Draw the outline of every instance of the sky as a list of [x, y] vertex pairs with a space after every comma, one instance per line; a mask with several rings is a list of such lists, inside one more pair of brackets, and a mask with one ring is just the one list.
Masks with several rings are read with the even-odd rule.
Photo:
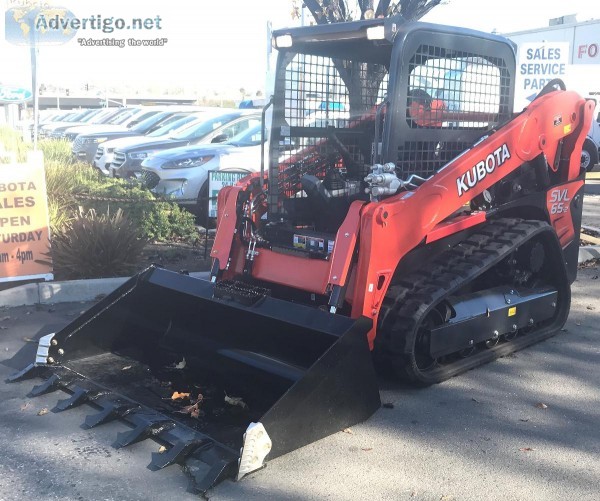
[[[188, 92], [193, 91], [210, 96], [239, 96], [239, 89], [243, 88], [251, 94], [264, 89], [267, 45], [267, 21], [276, 28], [298, 24], [291, 16], [292, 0], [260, 0], [252, 2], [241, 0], [146, 0], [142, 2], [126, 2], [122, 0], [52, 0], [53, 4], [68, 8], [79, 18], [93, 16], [131, 18], [161, 17], [161, 29], [105, 34], [92, 30], [81, 31], [66, 45], [41, 48], [39, 52], [39, 78], [41, 82], [58, 82], [62, 86], [78, 90], [86, 83], [98, 89], [125, 85], [141, 90], [149, 88], [180, 88]], [[446, 0], [447, 4], [435, 8], [422, 20], [502, 33], [547, 26], [549, 18], [576, 13], [579, 21], [600, 17], [600, 3], [595, 0], [529, 0], [505, 0], [498, 2], [475, 0]], [[30, 62], [28, 48], [9, 45], [0, 35], [0, 83], [30, 87]], [[89, 39], [88, 32], [93, 38], [138, 39], [165, 38], [169, 41], [161, 47], [99, 47], [81, 46], [76, 40], [82, 36]], [[4, 16], [0, 16], [0, 33], [4, 33]], [[13, 4], [20, 0], [4, 0]]]

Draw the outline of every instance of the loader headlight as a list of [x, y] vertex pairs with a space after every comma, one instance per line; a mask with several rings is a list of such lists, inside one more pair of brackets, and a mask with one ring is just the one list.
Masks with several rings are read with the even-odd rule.
[[206, 156], [196, 157], [192, 158], [188, 158], [180, 160], [170, 161], [162, 165], [162, 169], [171, 169], [190, 168], [202, 166], [214, 158], [214, 155], [208, 155]]
[[292, 36], [288, 34], [284, 35], [281, 35], [273, 38], [273, 45], [274, 45], [276, 49], [287, 48], [291, 47], [293, 43]]
[[376, 26], [368, 27], [366, 31], [367, 39], [370, 40], [381, 40], [385, 39], [385, 29], [384, 25], [378, 25], [380, 26]]

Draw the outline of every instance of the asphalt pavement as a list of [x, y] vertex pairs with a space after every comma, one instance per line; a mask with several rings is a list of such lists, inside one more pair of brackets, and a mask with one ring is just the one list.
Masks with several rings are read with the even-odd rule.
[[[381, 398], [393, 408], [382, 408], [368, 421], [269, 462], [268, 467], [238, 482], [226, 481], [207, 493], [210, 500], [309, 500], [400, 499], [423, 500], [599, 500], [600, 494], [600, 395], [599, 266], [591, 264], [582, 268], [573, 287], [573, 306], [565, 328], [549, 340], [435, 386], [419, 390], [381, 380]], [[25, 396], [36, 381], [0, 385], [0, 501], [13, 501], [25, 499], [78, 500], [198, 499], [188, 491], [188, 480], [178, 465], [156, 472], [149, 471], [150, 453], [158, 451], [159, 445], [149, 440], [118, 450], [112, 448], [117, 432], [129, 429], [117, 421], [88, 431], [81, 426], [86, 415], [95, 411], [86, 405], [63, 413], [48, 412], [64, 394], [59, 392], [35, 398]], [[35, 339], [70, 322], [92, 303], [66, 303], [54, 305], [0, 308], [0, 381], [30, 361], [36, 349]], [[600, 196], [585, 196], [584, 224], [600, 227]]]

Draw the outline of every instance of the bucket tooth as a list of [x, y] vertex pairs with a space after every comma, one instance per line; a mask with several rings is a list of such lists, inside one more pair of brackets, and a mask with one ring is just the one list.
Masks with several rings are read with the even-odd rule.
[[192, 480], [193, 490], [199, 494], [204, 494], [211, 488], [222, 481], [223, 479], [234, 476], [236, 464], [225, 461], [219, 461], [211, 465], [208, 471], [201, 473], [195, 470], [190, 466], [188, 461], [186, 461], [185, 468]]
[[87, 428], [91, 428], [123, 417], [134, 411], [142, 408], [138, 405], [130, 402], [124, 403], [112, 402], [107, 404], [103, 404], [103, 409], [99, 413], [86, 416], [84, 423]]
[[67, 399], [59, 400], [55, 407], [55, 411], [62, 411], [76, 407], [91, 400], [93, 395], [92, 394], [92, 390], [84, 388], [78, 386], [74, 386], [71, 390], [73, 391], [72, 395]]
[[150, 465], [150, 469], [161, 469], [166, 467], [175, 463], [181, 463], [187, 457], [200, 447], [212, 445], [212, 441], [207, 439], [200, 439], [198, 440], [180, 441], [176, 443], [167, 451], [163, 453], [153, 453]]
[[32, 363], [20, 371], [11, 375], [7, 378], [5, 382], [8, 383], [18, 382], [39, 377], [42, 377], [47, 369], [45, 366], [34, 364], [36, 363]]
[[140, 423], [132, 430], [127, 432], [119, 433], [115, 445], [116, 448], [120, 448], [125, 447], [159, 434], [164, 431], [170, 430], [175, 427], [175, 423], [173, 421], [166, 419], [155, 421], [147, 421]]
[[30, 392], [29, 391], [28, 397], [36, 397], [45, 394], [53, 392], [65, 387], [69, 383], [65, 383], [57, 374], [53, 374], [41, 384], [34, 386]]

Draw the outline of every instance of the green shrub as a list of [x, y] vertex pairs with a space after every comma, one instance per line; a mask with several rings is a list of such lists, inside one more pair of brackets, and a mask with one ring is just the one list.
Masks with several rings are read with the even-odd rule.
[[191, 243], [197, 242], [199, 238], [199, 234], [195, 224], [195, 216], [191, 213], [184, 209], [180, 208], [177, 204], [169, 202], [155, 202], [153, 208], [141, 222], [141, 228], [144, 235], [148, 238], [157, 241], [181, 241]]
[[45, 169], [48, 199], [49, 216], [52, 233], [56, 233], [68, 222], [74, 217], [78, 210], [80, 204], [77, 195], [86, 191], [88, 184], [97, 182], [98, 174], [88, 166], [82, 163], [75, 163], [68, 165], [54, 159], [55, 160], [45, 161]]
[[45, 169], [47, 189], [49, 197], [56, 197], [62, 199], [76, 200], [75, 196], [87, 190], [87, 185], [99, 183], [99, 174], [84, 163], [78, 162], [70, 164], [66, 164], [58, 160], [51, 160], [45, 159]]
[[45, 162], [57, 162], [66, 165], [74, 163], [74, 161], [71, 149], [71, 144], [66, 140], [57, 140], [43, 139], [38, 142], [38, 147], [43, 153]]
[[157, 200], [153, 194], [138, 183], [119, 179], [105, 177], [85, 164], [78, 162], [68, 165], [55, 160], [46, 162], [46, 176], [49, 198], [51, 225], [54, 232], [78, 211], [80, 205], [86, 211], [92, 209], [99, 214], [114, 213], [120, 208], [127, 218], [139, 228], [144, 238], [155, 241], [182, 241], [193, 243], [198, 239], [194, 216], [173, 203]]
[[0, 126], [0, 152], [3, 151], [9, 154], [7, 155], [0, 155], [0, 163], [5, 163], [13, 161], [20, 162], [25, 162], [27, 157], [27, 152], [31, 150], [32, 144], [24, 142], [20, 133], [12, 128], [5, 126]]
[[52, 198], [48, 197], [48, 209], [51, 233], [52, 235], [58, 232], [75, 217], [75, 213], [70, 205], [63, 201], [56, 198]]
[[81, 208], [72, 221], [67, 223], [53, 235], [50, 256], [58, 279], [76, 279], [97, 278], [119, 276], [128, 276], [135, 272], [136, 264], [146, 243], [140, 234], [134, 223], [125, 217], [120, 209], [113, 214], [108, 213], [99, 215], [93, 210], [85, 211]]
[[136, 183], [118, 179], [105, 178], [98, 183], [91, 183], [87, 185], [87, 192], [80, 194], [79, 203], [100, 212], [113, 211], [117, 208], [121, 208], [128, 217], [137, 224], [146, 239], [156, 241], [185, 241], [191, 243], [197, 240], [198, 236], [194, 216], [174, 203], [159, 200], [147, 189]]

